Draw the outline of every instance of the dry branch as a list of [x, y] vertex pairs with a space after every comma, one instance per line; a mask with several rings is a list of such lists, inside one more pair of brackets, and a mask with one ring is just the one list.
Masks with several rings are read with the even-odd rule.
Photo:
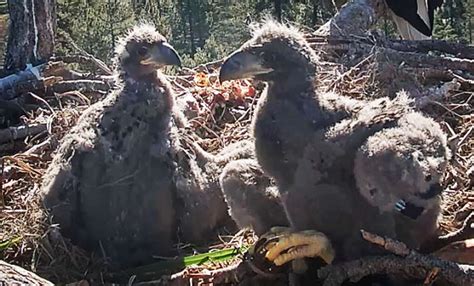
[[87, 92], [103, 93], [109, 91], [115, 82], [113, 77], [107, 76], [91, 77], [90, 74], [85, 74], [74, 71], [67, 68], [64, 62], [53, 61], [36, 67], [31, 67], [19, 73], [0, 79], [0, 99], [6, 100], [10, 100], [22, 94], [30, 92], [38, 92], [45, 93], [49, 87], [54, 92], [60, 93], [77, 90]]
[[448, 245], [458, 241], [463, 241], [474, 237], [474, 211], [473, 210], [467, 217], [464, 222], [461, 228], [458, 230], [448, 234], [440, 237], [424, 246], [422, 250], [427, 253], [430, 253], [440, 249]]
[[75, 90], [83, 92], [106, 92], [110, 90], [111, 86], [107, 83], [101, 80], [92, 80], [82, 79], [80, 80], [72, 80], [62, 81], [52, 86], [52, 90], [57, 93], [62, 93]]
[[62, 31], [64, 36], [67, 38], [67, 43], [69, 44], [84, 57], [88, 58], [88, 59], [94, 63], [96, 67], [102, 71], [107, 75], [111, 75], [114, 73], [113, 72], [104, 62], [90, 54], [86, 51], [77, 45], [71, 37], [71, 36], [64, 31]]
[[[450, 58], [441, 56], [429, 55], [422, 51], [411, 51], [412, 47], [421, 43], [423, 41], [398, 41], [397, 46], [375, 42], [370, 43], [367, 38], [360, 40], [363, 38], [353, 38], [349, 37], [343, 38], [339, 37], [325, 41], [314, 41], [309, 45], [318, 51], [324, 51], [339, 54], [351, 53], [352, 54], [370, 54], [376, 51], [381, 57], [385, 57], [385, 61], [389, 61], [395, 64], [405, 64], [414, 67], [433, 67], [454, 70], [461, 70], [464, 72], [474, 73], [474, 60], [467, 58], [458, 58], [454, 57]], [[424, 47], [436, 51], [435, 46], [431, 48], [427, 42]], [[436, 41], [436, 43], [442, 42], [449, 46], [450, 43], [442, 41]], [[474, 49], [464, 45], [465, 49]]]
[[452, 55], [458, 58], [474, 59], [474, 46], [463, 43], [451, 42], [443, 40], [424, 40], [420, 41], [408, 40], [388, 40], [384, 37], [373, 35], [361, 37], [347, 36], [327, 36], [311, 35], [306, 35], [306, 39], [312, 47], [317, 48], [327, 45], [337, 47], [338, 50], [348, 50], [349, 47], [356, 45], [368, 47], [376, 46], [390, 49], [402, 52], [410, 52], [427, 54], [429, 52], [439, 52]]
[[397, 255], [397, 256], [392, 255], [375, 257], [368, 257], [339, 264], [331, 265], [324, 267], [318, 271], [318, 276], [325, 280], [323, 286], [330, 286], [341, 285], [345, 280], [357, 281], [366, 276], [377, 274], [403, 274], [409, 277], [419, 279], [425, 279], [434, 268], [438, 270], [438, 277], [442, 278], [452, 285], [469, 286], [474, 284], [474, 266], [464, 265], [438, 259], [434, 257], [422, 255], [410, 249], [404, 244], [398, 241], [372, 234], [368, 232], [362, 231], [363, 238]]
[[0, 79], [0, 99], [8, 100], [14, 98], [17, 94], [16, 90], [18, 85], [23, 82], [37, 81], [41, 78], [40, 73], [44, 70], [45, 66], [43, 63], [42, 65], [31, 67], [33, 66], [29, 66], [24, 70], [19, 72]]
[[453, 55], [459, 58], [474, 59], [474, 46], [466, 44], [460, 43], [450, 42], [442, 40], [427, 40], [419, 41], [397, 40], [391, 41], [385, 41], [384, 45], [385, 47], [400, 51], [408, 52], [427, 53], [431, 51], [436, 51]]
[[388, 60], [394, 63], [402, 64], [403, 63], [409, 66], [420, 67], [436, 67], [445, 69], [456, 70], [461, 70], [465, 72], [474, 73], [474, 60], [467, 59], [453, 58], [444, 57], [438, 56], [434, 56], [420, 53], [406, 52], [396, 51], [392, 49], [382, 49], [381, 51], [383, 56], [387, 57]]
[[27, 125], [16, 127], [10, 127], [5, 129], [1, 129], [0, 132], [0, 143], [5, 143], [7, 142], [25, 138], [29, 136], [33, 136], [47, 131], [47, 124], [42, 123], [44, 124], [37, 124]]
[[53, 286], [54, 284], [47, 280], [42, 278], [35, 274], [20, 267], [15, 265], [9, 264], [2, 260], [0, 260], [0, 285], [24, 285], [47, 286]]
[[[71, 63], [75, 63], [83, 65], [90, 65], [96, 67], [107, 75], [112, 75], [113, 73], [111, 69], [106, 66], [103, 62], [94, 57], [89, 54], [83, 54], [81, 55], [73, 55], [57, 56], [50, 59], [51, 60], [55, 61], [59, 61], [70, 64]], [[108, 68], [104, 68], [104, 66], [106, 67]]]

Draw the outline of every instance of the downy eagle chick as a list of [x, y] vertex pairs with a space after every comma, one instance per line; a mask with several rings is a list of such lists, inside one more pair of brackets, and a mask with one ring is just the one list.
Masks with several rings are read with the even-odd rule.
[[42, 191], [45, 205], [50, 211], [54, 223], [58, 223], [62, 233], [84, 248], [104, 252], [117, 266], [127, 266], [145, 262], [155, 255], [173, 255], [174, 244], [179, 241], [200, 242], [209, 238], [213, 230], [227, 215], [226, 206], [216, 180], [212, 181], [185, 152], [179, 142], [178, 128], [184, 124], [182, 112], [174, 107], [174, 94], [168, 81], [159, 69], [167, 65], [180, 65], [180, 59], [177, 53], [162, 35], [151, 25], [143, 24], [135, 27], [122, 40], [116, 51], [116, 59], [120, 82], [120, 88], [112, 92], [103, 100], [89, 107], [80, 118], [77, 124], [64, 138], [44, 178]]
[[445, 135], [438, 124], [433, 120], [424, 116], [418, 112], [410, 112], [398, 121], [398, 127], [383, 130], [370, 137], [357, 152], [354, 167], [354, 173], [359, 191], [372, 205], [378, 207], [380, 211], [385, 212], [395, 211], [396, 221], [398, 228], [397, 236], [412, 248], [419, 248], [425, 240], [434, 237], [438, 229], [438, 220], [441, 209], [441, 193], [443, 189], [440, 183], [445, 172], [451, 155]]
[[[362, 239], [359, 231], [363, 229], [382, 235], [397, 237], [398, 229], [411, 226], [397, 226], [396, 211], [382, 211], [379, 205], [374, 205], [358, 191], [354, 166], [356, 154], [367, 139], [383, 130], [400, 126], [404, 120], [414, 123], [408, 115], [412, 110], [408, 97], [403, 93], [393, 100], [386, 98], [365, 102], [362, 106], [356, 100], [352, 104], [334, 104], [334, 98], [338, 96], [318, 92], [315, 87], [315, 74], [318, 60], [314, 52], [296, 29], [269, 21], [262, 26], [249, 41], [227, 58], [221, 68], [220, 75], [221, 80], [252, 78], [266, 82], [267, 86], [259, 100], [253, 123], [256, 157], [265, 174], [273, 178], [276, 182], [284, 210], [293, 231], [303, 231], [282, 236], [282, 243], [276, 251], [268, 250], [267, 258], [279, 263], [288, 261], [288, 257], [301, 257], [311, 252], [319, 255], [329, 263], [334, 257], [332, 247], [321, 233], [309, 233], [305, 230], [319, 231], [328, 236], [336, 251], [336, 258], [342, 260], [378, 253], [378, 249]], [[297, 241], [315, 241], [319, 246], [305, 248], [294, 255], [278, 255], [289, 248], [298, 245]], [[226, 197], [234, 193], [223, 186]], [[390, 194], [391, 190], [381, 188], [380, 192]], [[232, 178], [221, 176], [221, 183]], [[339, 96], [337, 102], [343, 102], [345, 97]], [[417, 190], [422, 193], [428, 190]]]

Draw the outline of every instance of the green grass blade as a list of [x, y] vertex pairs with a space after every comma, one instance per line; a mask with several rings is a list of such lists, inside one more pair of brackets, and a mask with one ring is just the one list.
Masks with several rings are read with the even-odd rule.
[[0, 251], [2, 251], [6, 249], [12, 245], [17, 243], [21, 241], [21, 237], [17, 237], [10, 240], [5, 240], [7, 241], [0, 242]]
[[152, 264], [146, 265], [131, 269], [126, 270], [119, 273], [115, 273], [108, 275], [112, 280], [119, 281], [128, 281], [129, 277], [136, 274], [136, 281], [144, 281], [158, 279], [164, 275], [168, 275], [182, 271], [184, 268], [195, 265], [202, 265], [211, 262], [224, 262], [235, 258], [244, 253], [248, 250], [249, 246], [246, 245], [239, 248], [230, 248], [213, 251], [205, 253], [175, 258], [170, 260], [160, 261]]
[[233, 258], [239, 255], [244, 253], [248, 248], [247, 246], [239, 248], [232, 248], [219, 250], [206, 253], [188, 256], [184, 257], [184, 265], [187, 266], [197, 265], [201, 265], [207, 262], [222, 262]]

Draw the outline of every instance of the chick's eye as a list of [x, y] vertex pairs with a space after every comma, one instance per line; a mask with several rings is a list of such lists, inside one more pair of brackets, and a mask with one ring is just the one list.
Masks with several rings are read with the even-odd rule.
[[138, 50], [138, 55], [139, 55], [143, 57], [144, 56], [148, 53], [148, 48], [144, 46], [141, 46]]
[[369, 190], [369, 192], [371, 196], [375, 196], [377, 192], [377, 189], [375, 188], [373, 188]]

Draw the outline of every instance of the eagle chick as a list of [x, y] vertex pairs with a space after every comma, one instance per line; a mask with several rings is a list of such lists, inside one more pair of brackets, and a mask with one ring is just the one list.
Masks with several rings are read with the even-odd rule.
[[[220, 71], [220, 80], [225, 80], [251, 77], [266, 82], [267, 86], [259, 100], [253, 123], [256, 157], [265, 174], [276, 180], [281, 201], [289, 222], [294, 231], [315, 230], [326, 234], [334, 245], [338, 259], [344, 260], [381, 252], [361, 238], [360, 229], [397, 238], [398, 229], [407, 227], [398, 225], [397, 212], [381, 212], [378, 205], [369, 201], [358, 191], [354, 169], [356, 154], [369, 138], [387, 129], [417, 123], [407, 114], [412, 113], [411, 102], [405, 94], [401, 93], [394, 99], [383, 98], [365, 102], [351, 101], [343, 105], [344, 97], [317, 91], [315, 87], [315, 74], [318, 60], [314, 52], [300, 34], [293, 28], [270, 22], [264, 24], [248, 42], [226, 59]], [[224, 186], [226, 197], [235, 193]], [[390, 194], [392, 190], [381, 187], [380, 192]], [[436, 183], [437, 177], [433, 177], [432, 184]], [[438, 135], [428, 135], [429, 140]], [[435, 134], [443, 134], [438, 129]], [[426, 189], [419, 189], [422, 194]]]
[[180, 65], [180, 58], [165, 38], [150, 25], [142, 24], [134, 28], [121, 42], [116, 51], [116, 59], [120, 82], [120, 88], [112, 92], [103, 100], [89, 107], [80, 118], [76, 126], [64, 137], [51, 165], [45, 175], [42, 190], [45, 205], [50, 211], [53, 221], [58, 224], [63, 234], [84, 248], [103, 251], [116, 265], [121, 266], [143, 263], [156, 255], [172, 255], [173, 245], [179, 241], [196, 242], [204, 240], [211, 235], [211, 231], [226, 215], [226, 207], [216, 180], [212, 181], [185, 152], [179, 142], [178, 128], [184, 124], [181, 112], [174, 107], [174, 94], [168, 81], [159, 69], [167, 65]]
[[412, 248], [419, 248], [422, 243], [435, 235], [438, 228], [438, 218], [441, 208], [441, 201], [440, 196], [442, 189], [440, 182], [446, 169], [450, 154], [445, 134], [441, 130], [440, 126], [433, 120], [417, 112], [410, 112], [400, 119], [397, 127], [383, 130], [368, 138], [358, 151], [355, 158], [354, 173], [359, 191], [370, 204], [379, 208], [380, 212], [395, 212], [398, 228], [398, 237]]

